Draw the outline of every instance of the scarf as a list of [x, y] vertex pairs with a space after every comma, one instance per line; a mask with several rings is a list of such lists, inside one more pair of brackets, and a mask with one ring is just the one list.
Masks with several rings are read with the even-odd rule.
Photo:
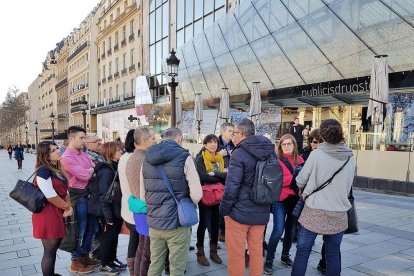
[[205, 151], [202, 151], [202, 157], [203, 155], [204, 162], [206, 169], [207, 172], [214, 172], [214, 168], [213, 163], [219, 163], [220, 171], [223, 171], [224, 169], [224, 160], [222, 155], [218, 153], [217, 153], [214, 155], [213, 155], [209, 152], [207, 150], [203, 150]]

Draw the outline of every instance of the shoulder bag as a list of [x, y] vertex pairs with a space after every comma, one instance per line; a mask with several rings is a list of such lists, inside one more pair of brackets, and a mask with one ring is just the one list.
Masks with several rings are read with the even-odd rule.
[[303, 210], [306, 199], [313, 194], [323, 189], [331, 183], [334, 178], [346, 165], [349, 162], [350, 158], [349, 156], [347, 160], [332, 176], [332, 177], [325, 182], [320, 186], [318, 187], [307, 196], [303, 198], [301, 196], [297, 203], [292, 212], [292, 216], [299, 218], [302, 211]]
[[18, 180], [16, 185], [13, 190], [9, 194], [9, 196], [33, 213], [39, 213], [43, 208], [47, 201], [47, 199], [39, 188], [39, 187], [30, 182], [29, 181], [32, 176], [36, 174], [36, 170], [26, 181]]
[[158, 165], [157, 168], [164, 181], [164, 183], [167, 188], [173, 197], [176, 203], [177, 207], [179, 222], [181, 226], [186, 227], [190, 227], [198, 223], [198, 218], [196, 208], [196, 206], [189, 197], [185, 197], [178, 201], [174, 193], [170, 182], [167, 177], [164, 169], [162, 165]]
[[66, 234], [61, 243], [59, 247], [59, 249], [67, 252], [72, 253], [76, 248], [79, 241], [79, 227], [77, 219], [75, 214], [75, 210], [74, 210], [72, 215], [65, 218], [65, 226]]
[[105, 195], [105, 201], [109, 203], [116, 202], [121, 202], [121, 197], [118, 195], [121, 195], [119, 182], [117, 181], [116, 180], [118, 175], [118, 171], [116, 171], [112, 182], [106, 194]]

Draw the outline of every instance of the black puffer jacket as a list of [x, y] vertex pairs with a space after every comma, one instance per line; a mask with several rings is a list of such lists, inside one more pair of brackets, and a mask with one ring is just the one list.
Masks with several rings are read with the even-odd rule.
[[274, 152], [274, 146], [268, 138], [261, 136], [250, 136], [239, 143], [236, 147], [231, 157], [226, 181], [224, 195], [220, 207], [220, 213], [224, 216], [228, 215], [233, 219], [241, 224], [254, 225], [264, 225], [268, 223], [269, 219], [270, 209], [270, 205], [256, 205], [250, 198], [250, 192], [254, 183], [256, 166], [257, 160], [265, 160], [271, 156]]
[[[96, 177], [95, 186], [90, 182], [89, 189], [91, 192], [91, 196], [89, 200], [89, 213], [98, 216], [103, 216], [107, 222], [113, 222], [113, 218], [121, 218], [121, 202], [115, 202], [109, 203], [105, 201], [105, 197], [108, 190], [115, 176], [117, 169], [118, 164], [115, 162], [110, 163], [104, 162], [99, 162], [95, 168]], [[119, 186], [119, 179], [117, 175], [117, 181]], [[115, 198], [121, 198], [120, 194]], [[120, 193], [120, 189], [117, 191]]]

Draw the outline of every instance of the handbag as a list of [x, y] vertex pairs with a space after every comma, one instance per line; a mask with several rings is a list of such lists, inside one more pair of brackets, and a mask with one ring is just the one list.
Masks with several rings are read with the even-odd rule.
[[313, 194], [323, 189], [331, 183], [334, 178], [346, 165], [349, 161], [350, 160], [350, 156], [349, 156], [345, 163], [325, 182], [320, 186], [318, 187], [307, 196], [305, 197], [300, 197], [292, 212], [292, 216], [299, 218], [301, 214], [304, 207], [305, 202], [307, 198], [311, 196]]
[[173, 197], [176, 203], [177, 207], [179, 222], [181, 226], [186, 227], [190, 227], [198, 223], [198, 218], [196, 208], [196, 206], [189, 197], [185, 197], [178, 201], [174, 193], [170, 182], [167, 177], [164, 169], [161, 165], [157, 165], [157, 167], [164, 181], [164, 183], [167, 188]]
[[47, 201], [47, 199], [39, 188], [39, 187], [30, 182], [29, 181], [32, 176], [36, 174], [36, 170], [26, 181], [18, 180], [15, 187], [9, 194], [9, 196], [30, 211], [34, 213], [39, 213], [43, 208]]
[[75, 210], [72, 215], [65, 218], [65, 224], [66, 234], [59, 247], [59, 249], [70, 253], [74, 251], [75, 251], [79, 241], [79, 228], [77, 220], [75, 214]]
[[202, 199], [202, 203], [207, 206], [211, 206], [216, 205], [220, 203], [223, 197], [224, 191], [224, 185], [221, 183], [216, 183], [218, 184], [204, 185], [202, 187], [203, 194]]
[[348, 222], [348, 227], [345, 231], [345, 234], [348, 234], [358, 232], [358, 220], [355, 205], [354, 199], [352, 191], [352, 187], [349, 195], [348, 198], [352, 206], [347, 212]]
[[120, 186], [118, 181], [116, 181], [118, 175], [118, 171], [116, 171], [112, 182], [106, 194], [105, 195], [105, 201], [109, 203], [116, 202], [121, 202], [121, 198], [120, 195], [122, 195], [120, 190]]

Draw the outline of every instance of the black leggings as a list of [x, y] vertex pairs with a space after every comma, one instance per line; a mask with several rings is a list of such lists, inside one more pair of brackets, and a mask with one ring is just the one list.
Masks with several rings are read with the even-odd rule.
[[200, 201], [198, 205], [199, 207], [199, 224], [197, 230], [197, 246], [203, 246], [204, 242], [205, 232], [209, 223], [211, 225], [210, 236], [211, 240], [211, 244], [217, 245], [218, 240], [219, 228], [219, 204], [211, 206], [206, 206]]
[[43, 257], [41, 263], [41, 265], [43, 276], [54, 276], [54, 271], [56, 256], [57, 249], [58, 249], [61, 243], [62, 239], [41, 239], [44, 248], [44, 252]]
[[136, 253], [139, 243], [139, 235], [137, 231], [136, 230], [135, 225], [131, 224], [130, 224], [125, 221], [125, 223], [127, 227], [130, 231], [130, 234], [128, 248], [127, 258], [135, 258]]

